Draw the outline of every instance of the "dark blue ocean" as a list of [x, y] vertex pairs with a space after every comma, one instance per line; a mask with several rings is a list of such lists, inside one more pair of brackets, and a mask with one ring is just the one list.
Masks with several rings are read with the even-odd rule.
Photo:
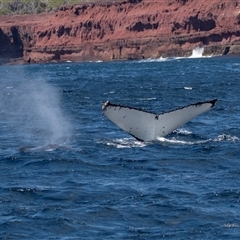
[[[71, 62], [61, 63], [0, 66], [0, 239], [236, 239], [240, 239], [240, 57], [210, 57], [208, 58], [166, 59], [138, 61], [75, 63]], [[218, 98], [217, 106], [206, 113], [202, 114], [164, 138], [154, 142], [140, 142], [121, 130], [104, 116], [101, 109], [103, 103], [108, 99], [113, 103], [140, 108], [158, 113], [171, 110], [188, 104]]]

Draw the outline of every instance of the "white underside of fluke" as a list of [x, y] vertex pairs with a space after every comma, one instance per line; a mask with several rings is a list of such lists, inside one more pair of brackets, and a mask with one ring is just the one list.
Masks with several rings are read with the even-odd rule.
[[137, 139], [143, 141], [152, 141], [157, 139], [157, 138], [166, 136], [174, 130], [180, 127], [195, 117], [209, 110], [215, 106], [217, 99], [215, 99], [210, 101], [200, 102], [193, 104], [188, 105], [184, 107], [171, 111], [159, 114], [152, 113], [142, 110], [125, 106], [122, 106], [117, 104], [113, 104], [108, 101], [103, 104], [102, 109], [105, 116], [122, 129]]

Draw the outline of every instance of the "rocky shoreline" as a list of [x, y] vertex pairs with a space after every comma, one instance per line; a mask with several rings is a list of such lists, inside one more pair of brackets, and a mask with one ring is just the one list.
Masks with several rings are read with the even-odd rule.
[[229, 1], [223, 4], [221, 0], [204, 1], [184, 0], [127, 0], [121, 1], [62, 7], [57, 13], [51, 13], [31, 15], [0, 16], [0, 64], [15, 63], [33, 63], [57, 61], [107, 61], [170, 57], [186, 57], [191, 55], [193, 49], [199, 46], [204, 48], [203, 55], [221, 55], [240, 54], [240, 1]]

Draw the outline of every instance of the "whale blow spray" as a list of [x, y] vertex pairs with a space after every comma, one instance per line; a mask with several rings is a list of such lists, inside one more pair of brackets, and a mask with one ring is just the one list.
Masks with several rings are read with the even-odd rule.
[[67, 139], [71, 134], [70, 126], [69, 122], [62, 112], [60, 107], [61, 105], [59, 93], [57, 89], [52, 86], [44, 81], [36, 81], [31, 83], [28, 87], [29, 97], [32, 102], [30, 102], [30, 107], [32, 110], [33, 117], [35, 125], [32, 126], [37, 127], [45, 131], [46, 135], [46, 141], [53, 143], [61, 143]]

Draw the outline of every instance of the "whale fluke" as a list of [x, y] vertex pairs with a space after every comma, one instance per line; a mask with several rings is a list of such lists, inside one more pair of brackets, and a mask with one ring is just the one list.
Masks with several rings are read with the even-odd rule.
[[122, 129], [134, 137], [138, 140], [143, 141], [151, 141], [155, 140], [159, 137], [163, 137], [167, 135], [176, 129], [188, 122], [195, 117], [209, 110], [215, 106], [217, 99], [214, 99], [209, 101], [199, 102], [182, 107], [171, 111], [158, 114], [153, 113], [143, 110], [135, 108], [111, 103], [107, 101], [103, 104], [102, 109], [106, 117]]

